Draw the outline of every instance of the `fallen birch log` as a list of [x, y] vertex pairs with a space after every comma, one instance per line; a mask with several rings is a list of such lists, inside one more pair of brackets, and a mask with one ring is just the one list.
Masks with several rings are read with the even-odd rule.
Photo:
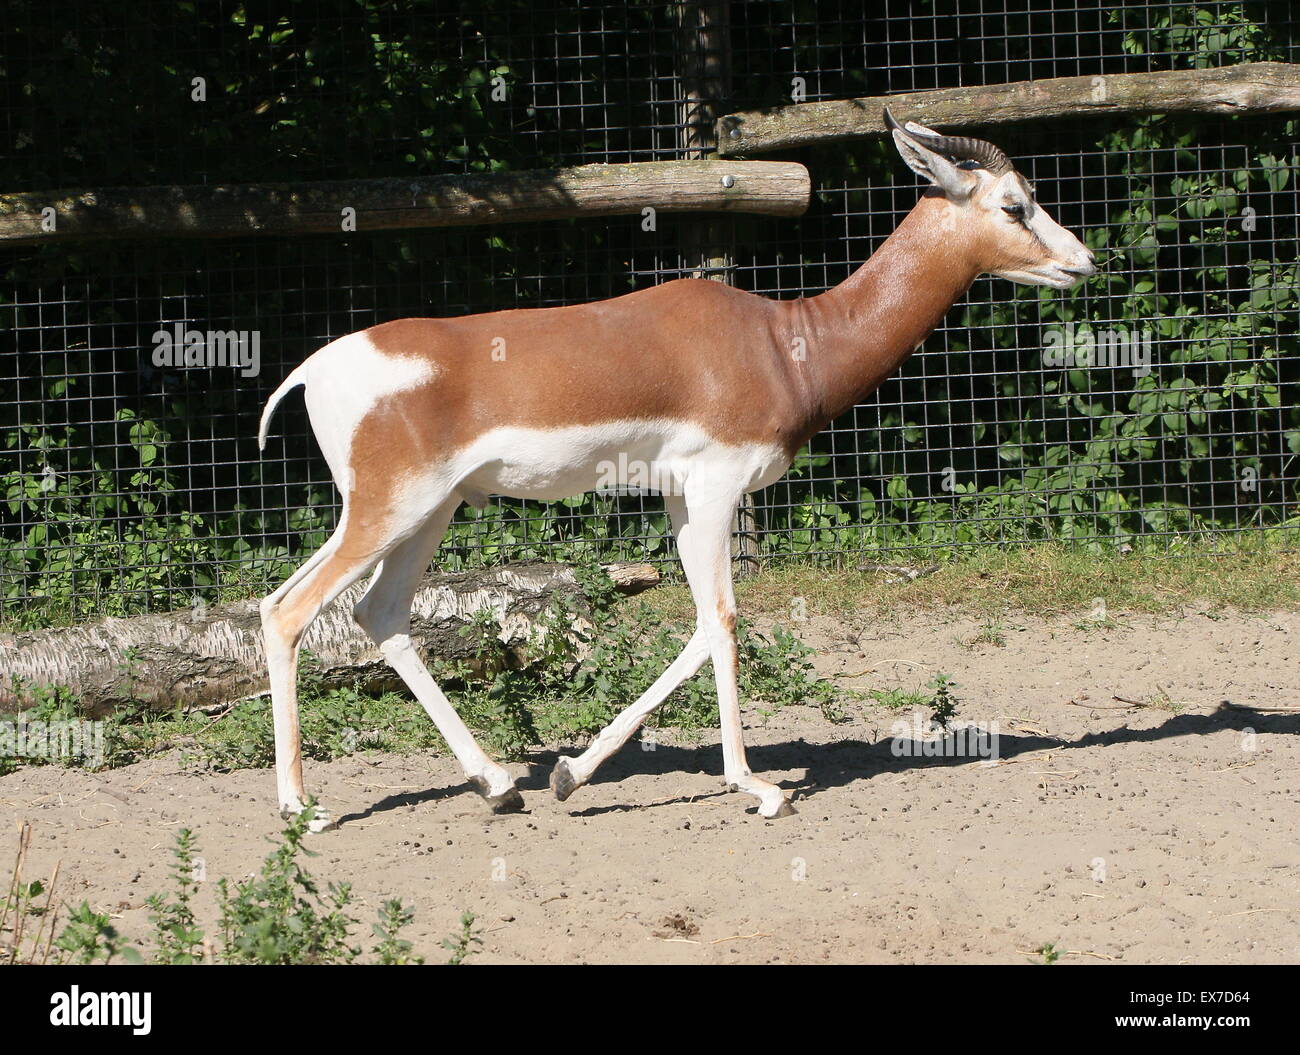
[[[85, 625], [0, 634], [0, 712], [19, 710], [33, 703], [32, 691], [60, 686], [74, 693], [91, 716], [103, 716], [116, 708], [137, 703], [162, 712], [178, 706], [208, 710], [268, 691], [258, 600], [252, 599], [176, 612], [104, 619]], [[451, 661], [473, 661], [482, 649], [481, 639], [461, 632], [482, 611], [490, 612], [508, 659], [525, 663], [527, 648], [546, 624], [547, 610], [559, 599], [581, 614], [587, 608], [572, 565], [538, 563], [426, 576], [414, 599], [411, 636], [421, 654]], [[302, 646], [313, 658], [314, 675], [325, 685], [348, 684], [370, 692], [400, 685], [375, 645], [350, 617], [353, 605], [366, 587], [363, 582], [349, 589], [314, 622]], [[620, 592], [633, 593], [657, 583], [659, 574], [650, 566], [625, 564], [606, 567]]]

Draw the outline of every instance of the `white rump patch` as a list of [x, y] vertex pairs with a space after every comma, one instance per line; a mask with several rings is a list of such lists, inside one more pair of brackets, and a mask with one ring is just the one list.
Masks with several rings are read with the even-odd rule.
[[388, 355], [377, 348], [366, 332], [362, 331], [339, 338], [319, 350], [305, 361], [302, 368], [306, 380], [305, 401], [314, 433], [336, 481], [342, 487], [348, 469], [351, 440], [358, 425], [372, 408], [388, 397], [431, 381], [437, 372], [429, 360]]

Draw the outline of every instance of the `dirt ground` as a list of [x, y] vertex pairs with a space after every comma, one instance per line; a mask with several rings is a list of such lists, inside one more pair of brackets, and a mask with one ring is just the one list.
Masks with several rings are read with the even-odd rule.
[[[322, 878], [353, 881], [365, 922], [384, 897], [399, 896], [417, 913], [409, 938], [435, 963], [464, 909], [478, 915], [485, 945], [473, 962], [1024, 962], [1050, 942], [1073, 963], [1300, 962], [1300, 851], [1295, 832], [1300, 809], [1300, 613], [1246, 615], [1187, 610], [1174, 617], [1123, 616], [1111, 628], [1083, 628], [1074, 620], [1007, 617], [999, 646], [970, 618], [932, 613], [871, 625], [814, 618], [800, 627], [824, 674], [858, 690], [923, 686], [939, 670], [957, 680], [958, 722], [997, 722], [998, 760], [899, 756], [890, 748], [895, 714], [872, 702], [847, 703], [850, 721], [834, 725], [812, 707], [787, 708], [769, 719], [747, 709], [750, 766], [793, 791], [798, 815], [771, 822], [756, 817], [750, 798], [722, 791], [718, 735], [628, 748], [564, 805], [545, 788], [552, 752], [518, 766], [527, 813], [490, 817], [448, 758], [375, 756], [308, 765], [308, 783], [344, 822], [338, 831], [317, 838], [309, 870]], [[0, 810], [9, 832], [25, 818], [35, 829], [29, 879], [63, 859], [65, 897], [111, 911], [127, 938], [148, 934], [146, 895], [164, 888], [173, 834], [182, 825], [196, 829], [209, 877], [242, 877], [256, 869], [278, 827], [270, 771], [207, 774], [186, 769], [178, 754], [107, 773], [32, 767], [0, 779]], [[215, 892], [208, 883], [199, 897], [206, 922], [215, 919]]]

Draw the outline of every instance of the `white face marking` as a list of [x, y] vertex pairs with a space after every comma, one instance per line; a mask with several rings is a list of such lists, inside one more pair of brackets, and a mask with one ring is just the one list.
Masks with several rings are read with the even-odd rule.
[[[1047, 286], [1060, 289], [1068, 288], [1096, 271], [1091, 254], [1075, 236], [1061, 226], [1026, 192], [1019, 176], [1012, 171], [1001, 177], [980, 199], [980, 208], [997, 215], [991, 217], [992, 222], [1019, 225], [1035, 240], [1043, 259], [1022, 270], [1009, 270], [994, 272], [997, 276], [1023, 284]], [[1022, 209], [1020, 218], [1005, 213], [1007, 207]]]

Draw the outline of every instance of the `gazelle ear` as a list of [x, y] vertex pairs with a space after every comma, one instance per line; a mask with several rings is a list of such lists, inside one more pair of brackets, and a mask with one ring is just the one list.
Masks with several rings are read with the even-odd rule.
[[963, 200], [972, 193], [979, 180], [973, 172], [961, 169], [949, 159], [925, 146], [921, 137], [927, 135], [938, 136], [933, 131], [911, 121], [901, 127], [886, 108], [885, 113], [885, 125], [890, 129], [897, 149], [909, 168], [941, 189], [950, 199]]
[[903, 160], [913, 171], [944, 191], [949, 198], [962, 201], [973, 192], [978, 181], [977, 176], [971, 171], [961, 169], [945, 157], [927, 148], [900, 129], [894, 129], [892, 133], [895, 144]]

